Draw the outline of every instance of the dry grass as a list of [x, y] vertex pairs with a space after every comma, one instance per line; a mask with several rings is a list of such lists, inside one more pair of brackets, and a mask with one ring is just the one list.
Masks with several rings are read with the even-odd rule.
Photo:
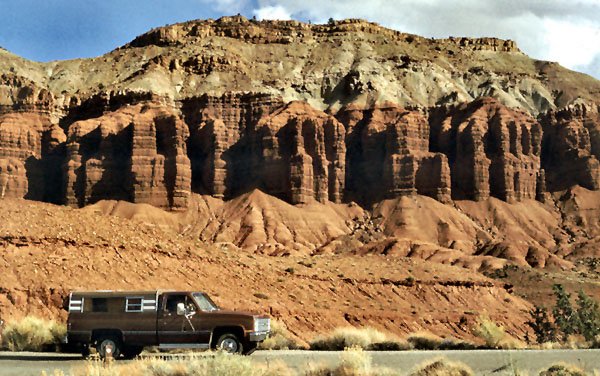
[[484, 340], [486, 347], [495, 349], [500, 348], [500, 343], [504, 340], [506, 335], [505, 331], [503, 327], [497, 324], [487, 316], [480, 316], [476, 325], [473, 329], [473, 334], [478, 337]]
[[458, 362], [452, 362], [445, 359], [439, 359], [432, 362], [430, 361], [421, 366], [417, 367], [418, 368], [409, 375], [411, 376], [474, 376], [473, 371], [466, 365], [462, 363]]
[[284, 323], [277, 321], [271, 321], [271, 332], [268, 338], [263, 342], [259, 345], [258, 349], [265, 350], [281, 350], [298, 349], [302, 348], [293, 338], [292, 334], [288, 330]]
[[72, 376], [200, 376], [291, 376], [296, 374], [282, 362], [274, 362], [265, 366], [255, 364], [249, 357], [218, 353], [208, 353], [204, 355], [192, 356], [185, 359], [177, 360], [145, 359], [122, 365], [117, 362], [107, 367], [102, 362], [89, 362], [84, 368], [73, 371]]
[[487, 348], [496, 349], [523, 349], [527, 347], [522, 341], [514, 338], [505, 332], [504, 327], [498, 324], [486, 316], [480, 316], [476, 325], [473, 329], [473, 334], [483, 340]]
[[388, 369], [382, 368], [377, 368], [373, 366], [371, 357], [360, 348], [356, 347], [352, 348], [348, 348], [341, 352], [339, 365], [332, 367], [316, 367], [312, 366], [302, 375], [306, 376], [378, 376], [395, 375], [399, 374]]
[[4, 328], [2, 335], [2, 347], [11, 351], [32, 351], [53, 350], [53, 347], [57, 346], [66, 335], [66, 326], [51, 320], [46, 320], [31, 316], [29, 316], [17, 321], [9, 322]]
[[393, 337], [373, 328], [363, 328], [345, 327], [336, 329], [330, 334], [322, 337], [318, 337], [310, 343], [310, 350], [322, 350], [339, 351], [348, 348], [359, 348], [365, 350], [403, 350], [410, 349], [410, 345], [402, 340]]
[[587, 374], [583, 370], [578, 367], [574, 365], [561, 362], [553, 365], [546, 369], [541, 371], [538, 376], [584, 376]]

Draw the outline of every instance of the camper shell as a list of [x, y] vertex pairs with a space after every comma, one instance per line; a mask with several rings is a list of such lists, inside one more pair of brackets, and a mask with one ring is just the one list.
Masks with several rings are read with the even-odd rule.
[[248, 354], [252, 353], [260, 342], [267, 338], [270, 331], [270, 320], [268, 316], [253, 313], [221, 310], [205, 292], [192, 291], [152, 290], [150, 291], [79, 291], [70, 293], [68, 305], [67, 340], [69, 346], [79, 348], [84, 355], [89, 354], [89, 347], [95, 347], [101, 357], [106, 357], [108, 351], [115, 357], [123, 356], [129, 358], [138, 355], [145, 346], [156, 346], [162, 349], [213, 349], [220, 348], [229, 352]]

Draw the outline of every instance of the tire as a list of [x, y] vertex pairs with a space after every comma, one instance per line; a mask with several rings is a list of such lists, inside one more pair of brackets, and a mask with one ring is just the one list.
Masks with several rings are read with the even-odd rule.
[[96, 349], [101, 359], [105, 359], [106, 355], [106, 347], [111, 346], [113, 350], [112, 352], [112, 356], [115, 360], [120, 356], [121, 352], [121, 345], [120, 341], [116, 338], [112, 337], [105, 337], [98, 340]]
[[235, 354], [243, 353], [243, 346], [240, 340], [233, 334], [225, 334], [220, 336], [216, 343], [216, 349], [221, 350], [228, 353]]
[[140, 355], [144, 348], [141, 346], [128, 346], [123, 348], [121, 352], [122, 354], [125, 359], [132, 359], [139, 355]]

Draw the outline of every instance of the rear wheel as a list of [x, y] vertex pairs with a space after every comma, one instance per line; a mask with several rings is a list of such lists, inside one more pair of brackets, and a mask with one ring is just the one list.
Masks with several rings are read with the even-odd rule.
[[104, 360], [109, 352], [109, 350], [113, 358], [118, 358], [121, 353], [121, 345], [119, 340], [113, 337], [106, 337], [101, 339], [96, 343], [98, 343], [96, 348], [99, 355]]
[[225, 352], [234, 354], [235, 353], [243, 353], [243, 347], [241, 341], [233, 334], [225, 334], [220, 336], [216, 343], [216, 348]]

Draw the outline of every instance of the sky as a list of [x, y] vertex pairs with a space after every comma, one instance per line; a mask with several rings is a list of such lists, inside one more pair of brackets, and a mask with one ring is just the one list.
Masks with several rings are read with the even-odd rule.
[[45, 61], [98, 56], [126, 43], [154, 27], [195, 19], [215, 18], [240, 13], [249, 18], [255, 16], [259, 19], [294, 19], [306, 22], [323, 23], [330, 18], [363, 18], [397, 30], [429, 37], [470, 36], [492, 36], [515, 40], [521, 49], [533, 58], [558, 62], [565, 67], [587, 73], [600, 79], [600, 0], [348, 0], [83, 0], [0, 0], [0, 47], [32, 60]]

